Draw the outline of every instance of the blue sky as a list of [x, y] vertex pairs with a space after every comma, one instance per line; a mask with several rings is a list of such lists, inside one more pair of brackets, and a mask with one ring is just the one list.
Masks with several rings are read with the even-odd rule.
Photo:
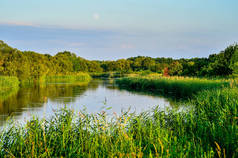
[[88, 59], [106, 59], [104, 60], [123, 58], [140, 55], [156, 57], [171, 57], [178, 58], [205, 57], [212, 53], [216, 53], [224, 49], [225, 47], [238, 41], [238, 0], [181, 0], [177, 1], [173, 0], [122, 0], [118, 1], [108, 0], [26, 0], [0, 0], [0, 40], [4, 40], [8, 44], [21, 50], [31, 50], [42, 53], [55, 54], [60, 51], [68, 50], [74, 52], [78, 55]]

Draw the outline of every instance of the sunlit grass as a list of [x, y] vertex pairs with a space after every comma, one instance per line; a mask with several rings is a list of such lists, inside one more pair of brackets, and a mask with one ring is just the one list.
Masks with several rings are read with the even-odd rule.
[[16, 93], [19, 87], [19, 81], [17, 77], [10, 77], [4, 76], [0, 76], [0, 100], [3, 100], [10, 96], [10, 95], [15, 94], [15, 91]]
[[216, 80], [195, 78], [185, 77], [163, 77], [157, 74], [149, 74], [151, 75], [122, 78], [115, 81], [120, 86], [118, 87], [125, 88], [135, 90], [146, 91], [151, 92], [162, 95], [166, 95], [171, 97], [180, 98], [190, 98], [194, 95], [203, 90], [213, 89], [232, 86], [231, 85], [232, 81], [228, 80]]
[[116, 114], [112, 117], [103, 112], [95, 114], [90, 114], [83, 111], [76, 113], [65, 108], [59, 111], [49, 120], [44, 119], [40, 120], [36, 118], [29, 121], [24, 125], [15, 124], [11, 124], [0, 133], [0, 157], [8, 156], [11, 157], [102, 157], [220, 157], [237, 157], [237, 143], [238, 139], [237, 134], [237, 116], [238, 98], [237, 89], [224, 88], [201, 92], [190, 102], [195, 106], [189, 112], [161, 111], [157, 108], [139, 114], [135, 114], [126, 112], [119, 116]]
[[91, 78], [89, 74], [87, 73], [79, 72], [81, 73], [79, 73], [72, 75], [64, 75], [50, 76], [46, 76], [44, 79], [45, 82], [48, 83], [75, 83], [73, 84], [80, 83], [78, 84], [83, 83], [87, 83], [91, 81]]
[[[126, 112], [121, 115], [114, 114], [109, 116], [103, 111], [96, 114], [92, 114], [82, 111], [77, 113], [65, 108], [58, 111], [49, 119], [42, 119], [34, 118], [28, 121], [24, 124], [9, 122], [7, 126], [0, 131], [0, 157], [102, 157], [234, 157], [238, 156], [238, 133], [237, 129], [238, 125], [238, 88], [235, 80], [215, 80], [192, 78], [175, 77], [171, 78], [164, 78], [155, 74], [150, 76], [145, 76], [125, 78], [117, 80], [118, 83], [136, 90], [148, 90], [157, 93], [159, 88], [168, 89], [165, 94], [183, 95], [190, 98], [187, 102], [191, 105], [190, 110], [180, 112], [172, 110], [162, 111], [157, 107], [154, 109], [138, 114]], [[57, 78], [57, 81], [62, 82], [62, 80]], [[168, 91], [173, 89], [172, 93]]]

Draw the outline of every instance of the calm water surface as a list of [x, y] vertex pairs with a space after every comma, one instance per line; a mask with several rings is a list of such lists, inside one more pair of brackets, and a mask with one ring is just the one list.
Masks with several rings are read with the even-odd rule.
[[130, 108], [132, 112], [136, 112], [138, 113], [152, 108], [155, 106], [159, 105], [161, 109], [165, 109], [168, 107], [172, 107], [169, 101], [165, 98], [156, 96], [152, 96], [148, 94], [131, 92], [124, 90], [119, 90], [116, 86], [112, 84], [112, 80], [94, 80], [87, 86], [79, 86], [67, 84], [56, 84], [52, 83], [45, 86], [37, 86], [21, 88], [16, 95], [11, 96], [11, 97], [4, 101], [0, 102], [0, 127], [5, 123], [7, 118], [11, 115], [18, 121], [23, 122], [29, 119], [34, 116], [43, 117], [48, 117], [54, 114], [54, 111], [65, 106], [74, 110], [79, 111], [85, 109], [90, 113], [95, 113], [103, 111], [103, 110], [110, 114], [114, 112], [120, 114], [122, 110], [126, 111]]

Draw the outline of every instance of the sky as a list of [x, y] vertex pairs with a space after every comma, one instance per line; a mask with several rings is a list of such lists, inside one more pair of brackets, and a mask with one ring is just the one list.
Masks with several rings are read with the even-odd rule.
[[168, 57], [179, 58], [205, 57], [213, 53], [218, 53], [226, 48], [227, 46], [238, 42], [238, 0], [128, 0], [28, 0], [0, 0], [0, 39], [15, 48], [22, 50], [30, 50], [41, 53], [54, 55], [58, 52], [66, 50], [70, 51], [84, 58], [92, 60], [113, 60], [121, 58], [126, 58], [134, 56]]

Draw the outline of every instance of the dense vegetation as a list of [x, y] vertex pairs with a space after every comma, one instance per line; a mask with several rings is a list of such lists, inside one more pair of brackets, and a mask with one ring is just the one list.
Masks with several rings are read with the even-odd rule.
[[0, 101], [5, 99], [6, 98], [10, 96], [16, 92], [17, 92], [17, 91], [19, 87], [19, 81], [17, 77], [12, 77], [0, 76]]
[[[139, 114], [124, 113], [120, 116], [107, 116], [105, 112], [94, 114], [90, 114], [83, 111], [77, 114], [65, 108], [58, 112], [49, 120], [34, 118], [23, 125], [15, 123], [9, 123], [6, 129], [1, 129], [0, 134], [0, 157], [114, 157], [238, 157], [238, 137], [237, 133], [238, 115], [237, 109], [238, 105], [238, 93], [237, 84], [234, 80], [193, 78], [183, 77], [168, 77], [171, 76], [204, 76], [208, 77], [221, 76], [238, 76], [238, 45], [231, 45], [223, 51], [218, 54], [213, 54], [206, 58], [179, 59], [165, 58], [153, 58], [140, 56], [114, 61], [90, 61], [77, 56], [73, 53], [66, 51], [60, 52], [53, 56], [47, 54], [43, 55], [30, 51], [20, 51], [11, 47], [0, 40], [0, 96], [7, 97], [17, 89], [21, 80], [21, 84], [38, 80], [46, 82], [66, 82], [75, 83], [90, 82], [90, 77], [88, 72], [95, 77], [115, 77], [122, 76], [126, 73], [133, 73], [134, 77], [123, 78], [116, 81], [119, 86], [135, 90], [141, 90], [170, 96], [176, 98], [190, 98], [185, 102], [192, 106], [189, 111], [184, 111], [180, 112], [171, 110], [165, 111], [161, 111], [159, 107], [147, 112]], [[46, 84], [42, 91], [25, 97], [29, 99], [41, 99], [43, 104], [46, 96], [56, 95], [61, 88], [57, 86], [54, 88]], [[7, 102], [0, 103], [1, 107], [1, 111], [7, 103]], [[152, 72], [156, 72], [156, 75], [147, 75]], [[40, 95], [44, 93], [50, 94], [48, 95]], [[22, 106], [20, 102], [15, 104]], [[69, 87], [65, 88], [66, 93]]]
[[237, 129], [237, 124], [238, 90], [235, 88], [218, 89], [201, 91], [197, 95], [190, 103], [194, 105], [194, 109], [189, 112], [161, 111], [157, 108], [151, 111], [142, 113], [138, 115], [134, 114], [126, 113], [120, 116], [115, 115], [113, 118], [107, 116], [105, 112], [94, 114], [89, 114], [83, 111], [76, 114], [70, 110], [64, 109], [58, 112], [49, 120], [44, 119], [40, 120], [36, 118], [29, 121], [25, 125], [15, 124], [11, 124], [0, 133], [0, 157], [8, 156], [13, 157], [103, 157], [233, 157], [237, 157], [238, 142]]
[[[194, 110], [189, 114], [185, 114], [184, 126], [173, 127], [183, 129], [190, 124], [191, 126], [187, 132], [192, 134], [194, 142], [200, 143], [204, 151], [199, 157], [205, 157], [206, 153], [209, 153], [208, 150], [212, 151], [216, 151], [216, 157], [236, 157], [238, 152], [238, 137], [237, 133], [238, 127], [237, 121], [238, 115], [237, 106], [238, 108], [238, 97], [237, 80], [232, 79], [226, 80], [212, 80], [195, 78], [173, 77], [160, 77], [153, 75], [140, 76], [117, 79], [116, 82], [119, 86], [119, 87], [139, 91], [153, 92], [154, 93], [180, 99], [187, 99], [186, 104], [194, 105]], [[177, 125], [177, 121], [182, 118], [175, 118], [175, 119], [168, 122]], [[208, 148], [207, 144], [210, 144], [213, 149]], [[192, 138], [187, 135], [182, 138]], [[168, 114], [169, 116], [174, 114]], [[190, 155], [189, 157], [194, 157]]]
[[166, 96], [168, 96], [179, 99], [188, 99], [192, 97], [200, 91], [204, 90], [217, 89], [215, 88], [229, 87], [230, 85], [230, 81], [226, 80], [206, 79], [195, 78], [183, 77], [163, 77], [156, 75], [153, 75], [149, 76], [141, 76], [122, 78], [116, 80], [116, 82], [119, 86], [121, 88], [125, 88], [131, 90], [136, 90], [150, 92], [161, 95]]
[[80, 84], [84, 83], [88, 83], [91, 79], [90, 75], [87, 73], [79, 72], [81, 73], [79, 73], [72, 75], [64, 75], [50, 76], [46, 76], [45, 78], [45, 82], [48, 83], [52, 82], [55, 83], [59, 82], [62, 83]]
[[128, 58], [129, 59], [120, 59], [116, 61], [103, 61], [99, 62], [104, 71], [132, 72], [139, 71], [149, 71], [161, 73], [167, 76], [175, 76], [173, 75], [180, 76], [221, 76], [238, 75], [238, 45], [236, 44], [228, 47], [223, 51], [218, 54], [213, 54], [206, 58], [179, 59], [165, 58], [154, 58], [141, 56]]
[[[39, 90], [37, 93], [40, 93], [40, 90], [38, 88], [39, 87], [43, 88], [47, 88], [49, 83], [66, 83], [72, 85], [79, 85], [81, 86], [88, 85], [88, 84], [91, 80], [91, 76], [87, 73], [79, 72], [81, 73], [79, 73], [72, 75], [64, 75], [48, 76], [44, 76], [37, 80], [24, 80], [20, 82], [17, 77], [1, 76], [0, 77], [0, 113], [1, 115], [1, 110], [9, 106], [7, 105], [5, 105], [3, 106], [5, 100], [8, 99], [8, 97], [11, 101], [15, 100], [13, 98], [9, 98], [11, 96], [18, 93], [19, 88], [22, 87], [20, 88], [24, 87], [25, 89], [31, 87]], [[9, 108], [8, 108], [8, 112], [10, 112], [12, 107], [11, 107]], [[53, 94], [55, 95], [57, 94], [55, 90]], [[24, 106], [25, 104], [23, 105], [19, 105], [19, 107]], [[18, 105], [18, 103], [13, 103], [16, 105]], [[67, 88], [64, 88], [64, 90], [67, 90]], [[45, 94], [47, 93], [43, 94], [41, 95], [47, 95]], [[21, 92], [19, 92], [20, 94], [21, 96]], [[21, 104], [23, 104], [22, 101]]]
[[71, 75], [78, 72], [114, 72], [127, 73], [139, 71], [150, 71], [155, 72], [162, 73], [166, 76], [171, 76], [175, 75], [184, 76], [221, 76], [238, 75], [238, 45], [232, 45], [228, 47], [223, 51], [218, 54], [213, 54], [206, 58], [179, 59], [165, 58], [155, 58], [139, 56], [126, 59], [121, 59], [114, 61], [90, 61], [77, 56], [73, 53], [66, 51], [60, 52], [53, 56], [46, 54], [41, 54], [30, 51], [20, 51], [9, 46], [2, 41], [0, 41], [0, 75], [15, 76], [22, 80], [29, 78], [33, 79], [37, 79], [43, 76], [59, 75]]

